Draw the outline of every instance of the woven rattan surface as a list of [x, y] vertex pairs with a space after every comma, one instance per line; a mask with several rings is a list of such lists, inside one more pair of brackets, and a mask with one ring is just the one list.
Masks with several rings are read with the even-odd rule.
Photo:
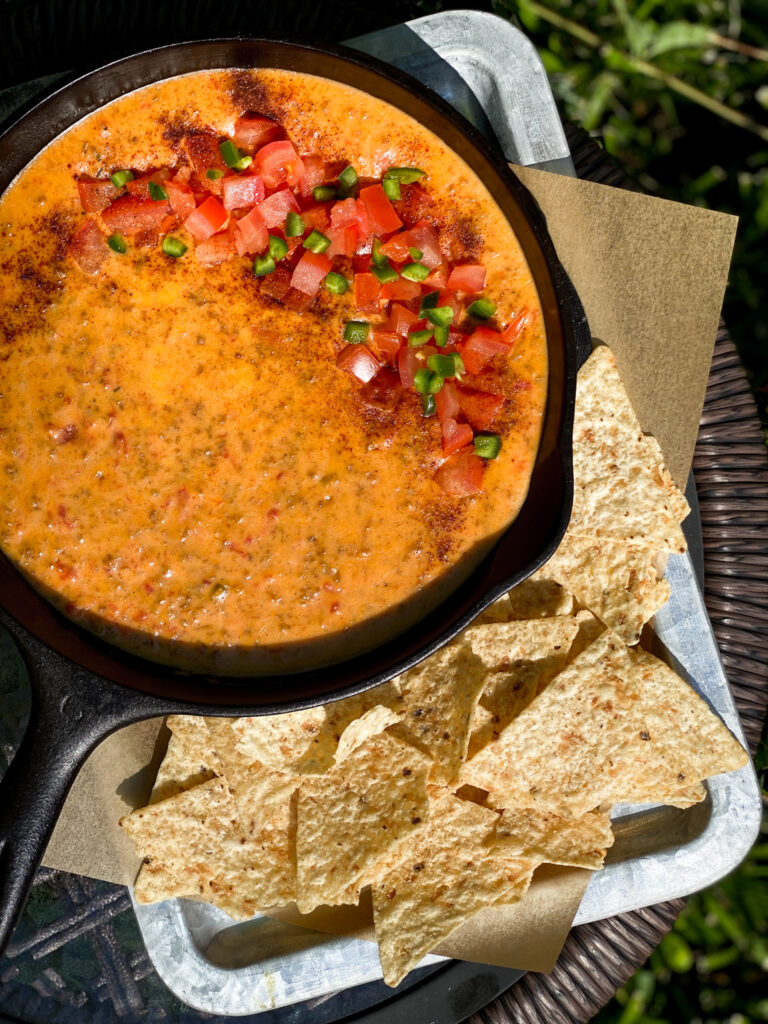
[[[705, 563], [705, 600], [751, 751], [758, 745], [768, 705], [768, 604], [765, 600], [765, 580], [768, 569], [768, 459], [756, 407], [732, 340], [722, 322], [717, 338], [693, 465], [702, 522]], [[676, 900], [573, 929], [550, 976], [529, 974], [486, 1009], [469, 1020], [473, 1024], [582, 1024], [604, 1005], [646, 959], [672, 925], [685, 904]], [[565, 125], [578, 176], [619, 187], [629, 185], [625, 175], [582, 130]]]

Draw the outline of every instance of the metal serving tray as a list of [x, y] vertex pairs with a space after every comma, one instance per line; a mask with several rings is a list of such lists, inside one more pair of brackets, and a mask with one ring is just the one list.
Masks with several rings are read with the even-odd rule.
[[[268, 1011], [270, 1024], [325, 1024], [360, 1012], [369, 1023], [407, 1019], [412, 1024], [454, 1024], [480, 1008], [515, 981], [522, 972], [427, 957], [392, 996], [383, 986], [376, 945], [281, 925], [263, 917], [238, 925], [216, 908], [184, 899], [151, 906], [134, 905], [146, 948], [160, 977], [178, 998], [200, 1011], [236, 1016]], [[446, 99], [488, 136], [496, 140], [510, 161], [572, 176], [575, 171], [546, 75], [532, 44], [508, 22], [483, 12], [451, 10], [350, 41], [349, 45], [407, 70]], [[691, 893], [725, 875], [741, 861], [756, 838], [760, 823], [761, 799], [754, 771], [749, 767], [709, 781], [707, 800], [687, 810], [625, 806], [614, 808], [616, 841], [604, 870], [593, 875], [574, 921], [580, 924]], [[659, 652], [706, 698], [743, 743], [744, 738], [710, 625], [692, 559], [689, 554], [670, 557], [667, 572], [673, 596], [654, 619]], [[700, 525], [694, 512], [686, 526], [691, 552], [701, 551]], [[49, 80], [18, 88], [6, 101], [17, 107]]]

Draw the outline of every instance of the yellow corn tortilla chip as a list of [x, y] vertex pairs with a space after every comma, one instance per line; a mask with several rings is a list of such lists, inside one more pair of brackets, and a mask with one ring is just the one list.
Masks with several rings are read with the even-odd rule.
[[553, 659], [553, 676], [565, 663], [565, 659], [579, 628], [578, 622], [574, 618], [563, 616], [472, 625], [462, 633], [462, 639], [491, 672], [510, 671], [516, 663]]
[[495, 847], [510, 855], [543, 863], [592, 869], [602, 868], [607, 849], [613, 844], [614, 839], [608, 812], [593, 811], [579, 818], [566, 818], [551, 813], [528, 809], [506, 809], [501, 814], [497, 824]]
[[399, 714], [390, 708], [379, 705], [362, 714], [360, 718], [353, 721], [346, 727], [339, 740], [334, 759], [337, 764], [341, 762], [355, 750], [373, 736], [383, 732], [387, 727], [396, 723], [400, 720]]
[[657, 575], [654, 550], [647, 546], [636, 545], [601, 537], [588, 537], [573, 534], [569, 529], [557, 550], [540, 572], [556, 580], [628, 644], [636, 642], [644, 625], [669, 598], [669, 583]]
[[475, 624], [550, 617], [571, 614], [573, 610], [573, 598], [566, 590], [553, 580], [529, 578], [508, 592], [492, 604], [475, 620]]
[[467, 752], [473, 713], [485, 684], [487, 671], [482, 661], [463, 643], [454, 643], [444, 648], [398, 678], [402, 697], [402, 722], [407, 732], [407, 739], [429, 756], [433, 762], [430, 781], [448, 784], [454, 782]]
[[666, 795], [662, 802], [667, 805], [683, 809], [686, 809], [698, 803], [703, 802], [707, 795], [707, 790], [703, 783], [698, 783], [693, 786], [683, 789], [671, 794]]
[[204, 719], [197, 716], [170, 716], [165, 723], [171, 732], [166, 751], [157, 774], [149, 800], [150, 804], [158, 802], [222, 774], [222, 767], [213, 745]]
[[304, 914], [319, 906], [356, 902], [363, 879], [394, 847], [425, 823], [428, 812], [426, 785], [429, 761], [420, 751], [383, 732], [370, 738], [324, 775], [306, 778], [298, 791], [297, 816], [297, 906]]
[[464, 765], [459, 781], [488, 791], [491, 806], [544, 809], [569, 817], [579, 817], [604, 802], [639, 802], [687, 787], [711, 775], [744, 765], [747, 755], [710, 708], [673, 671], [644, 652], [633, 656], [617, 636], [606, 630], [537, 696], [502, 733]]
[[394, 987], [432, 949], [478, 910], [502, 900], [511, 902], [522, 897], [530, 877], [530, 864], [492, 855], [491, 847], [497, 814], [458, 798], [445, 789], [430, 786], [429, 823], [405, 844], [405, 854], [396, 868], [379, 879], [372, 887], [375, 928], [385, 983]]

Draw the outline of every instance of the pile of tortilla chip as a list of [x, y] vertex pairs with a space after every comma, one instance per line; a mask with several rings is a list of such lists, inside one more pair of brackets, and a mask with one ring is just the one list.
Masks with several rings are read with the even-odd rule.
[[[370, 886], [375, 929], [385, 981], [395, 986], [423, 957], [481, 908], [522, 901], [537, 867], [543, 863], [599, 869], [613, 840], [609, 815], [613, 803], [664, 803], [684, 808], [704, 798], [703, 779], [744, 766], [748, 756], [716, 715], [673, 670], [641, 649], [627, 646], [661, 600], [650, 569], [659, 552], [682, 549], [681, 519], [687, 507], [664, 470], [657, 447], [639, 431], [609, 353], [597, 349], [580, 375], [577, 417], [577, 500], [566, 540], [550, 564], [497, 602], [456, 640], [409, 672], [361, 695], [305, 711], [260, 718], [169, 718], [171, 738], [148, 805], [121, 820], [144, 860], [134, 890], [139, 903], [179, 896], [207, 900], [239, 919], [294, 902], [300, 911], [358, 903], [363, 889]], [[610, 595], [620, 579], [622, 594]]]

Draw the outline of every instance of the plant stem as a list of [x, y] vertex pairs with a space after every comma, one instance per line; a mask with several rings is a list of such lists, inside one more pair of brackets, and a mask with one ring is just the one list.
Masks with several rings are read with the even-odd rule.
[[768, 62], [768, 50], [750, 45], [713, 32], [712, 38], [713, 44], [721, 48], [740, 53], [754, 59], [764, 62]]
[[[616, 55], [635, 72], [661, 82], [670, 89], [737, 126], [754, 133], [763, 140], [768, 141], [768, 128], [749, 117], [719, 101], [710, 97], [700, 89], [690, 85], [676, 76], [666, 72], [645, 60], [631, 55], [603, 41], [599, 35], [556, 12], [551, 10], [536, 0], [524, 0], [525, 4], [532, 13], [600, 52], [603, 56]], [[501, 4], [509, 10], [514, 10], [514, 5], [508, 0], [500, 0]]]

